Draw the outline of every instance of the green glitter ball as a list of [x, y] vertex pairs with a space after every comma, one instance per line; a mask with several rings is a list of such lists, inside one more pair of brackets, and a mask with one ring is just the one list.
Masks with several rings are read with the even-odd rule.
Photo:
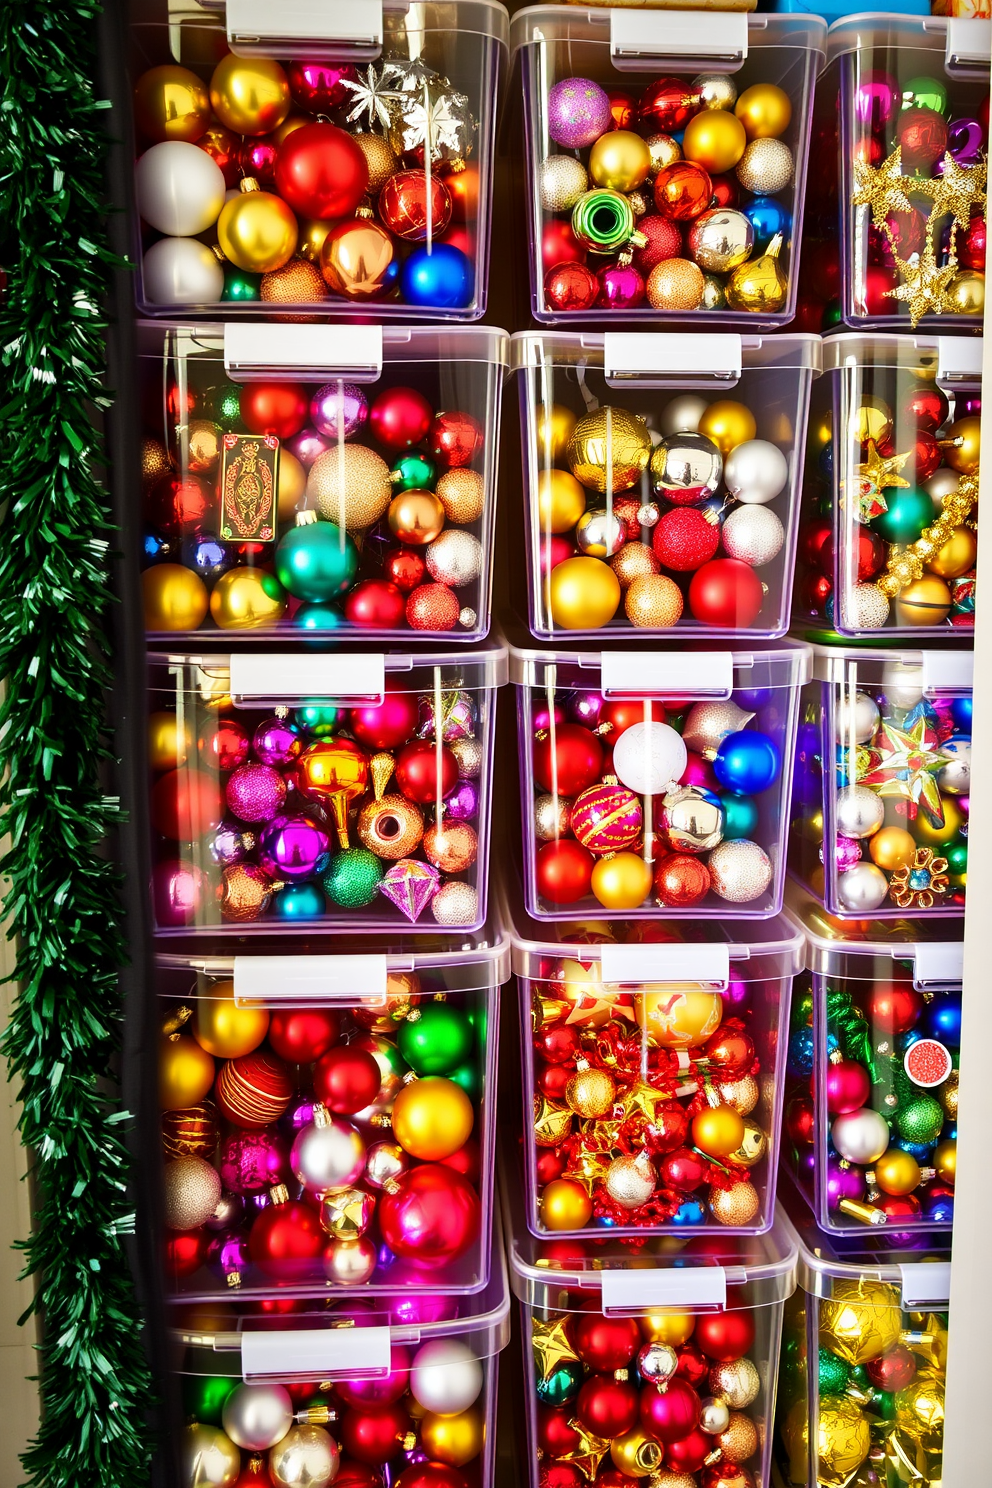
[[356, 909], [367, 906], [375, 899], [383, 874], [381, 863], [374, 853], [364, 848], [350, 848], [336, 855], [332, 860], [321, 881], [323, 889], [334, 904], [342, 908]]
[[474, 1103], [479, 1101], [482, 1091], [482, 1083], [481, 1070], [477, 1062], [470, 1061], [451, 1071], [448, 1077], [454, 1083], [460, 1086]]
[[240, 270], [231, 265], [224, 270], [224, 287], [221, 298], [222, 302], [254, 302], [260, 299], [261, 276]]
[[314, 738], [326, 738], [331, 736], [337, 724], [340, 711], [337, 707], [313, 702], [305, 702], [294, 710], [294, 722]]
[[241, 423], [240, 412], [240, 402], [241, 390], [236, 384], [227, 383], [209, 390], [205, 397], [207, 409], [211, 416], [223, 424], [237, 424]]
[[806, 993], [793, 1005], [792, 1016], [792, 1023], [794, 1028], [808, 1026], [812, 1023], [813, 999], [811, 993]]
[[447, 1075], [467, 1059], [472, 1045], [472, 1030], [464, 1014], [444, 1002], [432, 1002], [413, 1009], [408, 1017], [400, 1024], [397, 1035], [397, 1042], [400, 1052], [407, 1063], [418, 1075]]
[[851, 1379], [851, 1366], [828, 1349], [821, 1346], [819, 1350], [818, 1381], [820, 1394], [842, 1394], [847, 1388]]
[[186, 1414], [203, 1424], [220, 1426], [223, 1407], [229, 1396], [240, 1383], [239, 1378], [195, 1375], [187, 1375], [183, 1381], [183, 1403]]
[[945, 1119], [945, 1114], [939, 1102], [930, 1096], [924, 1095], [918, 1097], [896, 1112], [895, 1123], [900, 1135], [904, 1140], [921, 1145], [929, 1145], [935, 1142], [939, 1136]]
[[537, 1380], [536, 1393], [540, 1403], [550, 1407], [560, 1407], [575, 1399], [583, 1381], [583, 1365], [577, 1361], [562, 1361], [547, 1378]]
[[391, 483], [400, 490], [426, 489], [433, 490], [436, 477], [436, 467], [429, 457], [419, 450], [403, 452], [393, 464], [391, 468]]

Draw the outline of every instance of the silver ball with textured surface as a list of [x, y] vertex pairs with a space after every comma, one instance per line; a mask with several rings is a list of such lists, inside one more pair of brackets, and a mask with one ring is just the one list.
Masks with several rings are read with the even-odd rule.
[[540, 169], [540, 193], [542, 209], [553, 213], [569, 211], [588, 188], [588, 174], [584, 165], [572, 156], [563, 154], [550, 156], [542, 162]]
[[889, 618], [890, 608], [888, 599], [874, 583], [861, 583], [848, 590], [842, 589], [840, 597], [842, 621], [846, 628], [853, 630], [870, 630], [882, 628]]
[[771, 860], [758, 843], [743, 838], [721, 843], [710, 855], [706, 862], [710, 871], [713, 891], [724, 900], [734, 903], [748, 903], [760, 897], [769, 887], [773, 874]]
[[880, 829], [884, 821], [884, 803], [878, 795], [867, 787], [855, 785], [843, 787], [837, 793], [835, 812], [837, 830], [840, 835], [851, 838], [863, 839], [871, 836]]
[[722, 527], [722, 541], [725, 552], [731, 557], [756, 567], [769, 563], [781, 550], [785, 539], [785, 531], [779, 516], [768, 507], [757, 505], [741, 505], [728, 515]]

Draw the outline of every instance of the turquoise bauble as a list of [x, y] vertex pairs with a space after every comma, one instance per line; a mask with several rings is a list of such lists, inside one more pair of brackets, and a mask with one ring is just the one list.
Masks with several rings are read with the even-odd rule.
[[332, 735], [337, 725], [340, 711], [336, 706], [323, 704], [316, 702], [304, 702], [294, 710], [294, 721], [299, 727], [314, 738], [327, 738]]
[[723, 840], [751, 839], [754, 837], [758, 823], [758, 808], [754, 799], [748, 796], [737, 796], [728, 792], [719, 796], [724, 813]]
[[327, 895], [337, 907], [355, 909], [367, 906], [375, 899], [383, 874], [383, 868], [377, 856], [369, 850], [362, 848], [350, 848], [336, 855], [322, 878], [322, 887]]
[[353, 584], [358, 568], [358, 552], [353, 540], [335, 524], [328, 522], [310, 522], [292, 528], [283, 536], [276, 550], [274, 564], [277, 577], [292, 596], [306, 602], [325, 602], [343, 595]]
[[221, 298], [221, 302], [252, 302], [260, 300], [261, 275], [244, 272], [232, 264], [224, 268], [224, 286]]
[[927, 493], [913, 487], [906, 489], [886, 488], [884, 495], [887, 502], [887, 511], [872, 521], [871, 528], [887, 541], [892, 543], [907, 544], [915, 542], [924, 530], [934, 519], [933, 503]]
[[436, 477], [436, 466], [428, 456], [419, 450], [410, 450], [401, 454], [391, 467], [391, 482], [397, 490], [433, 490]]
[[292, 622], [295, 627], [307, 632], [316, 632], [336, 630], [346, 624], [343, 615], [326, 602], [316, 602], [301, 605], [292, 618]]
[[537, 1380], [536, 1387], [537, 1399], [544, 1405], [551, 1407], [560, 1407], [574, 1399], [583, 1383], [584, 1373], [582, 1363], [575, 1361], [561, 1361], [548, 1376]]
[[273, 908], [275, 918], [294, 923], [312, 920], [325, 914], [325, 903], [323, 894], [317, 885], [310, 883], [290, 884], [274, 897]]

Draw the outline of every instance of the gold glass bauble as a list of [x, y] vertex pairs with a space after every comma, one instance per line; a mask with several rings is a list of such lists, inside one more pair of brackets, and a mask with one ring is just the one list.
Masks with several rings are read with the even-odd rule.
[[310, 116], [298, 113], [290, 113], [277, 128], [272, 131], [272, 137], [275, 144], [280, 145], [296, 130], [313, 122]]
[[[327, 1488], [337, 1475], [341, 1455], [334, 1437], [320, 1425], [305, 1423], [295, 1425], [270, 1449], [268, 1457], [269, 1475], [276, 1488]], [[347, 1273], [354, 1285], [355, 1269]], [[344, 1245], [343, 1250], [350, 1251], [355, 1247]]]
[[739, 1146], [745, 1137], [744, 1119], [730, 1107], [722, 1104], [715, 1107], [707, 1106], [697, 1113], [691, 1124], [692, 1137], [694, 1146], [710, 1157], [718, 1158], [730, 1156]]
[[297, 254], [319, 267], [321, 259], [321, 252], [325, 240], [333, 224], [331, 221], [312, 219], [299, 219], [298, 224]]
[[195, 143], [206, 131], [210, 121], [210, 101], [207, 87], [196, 74], [184, 67], [174, 64], [165, 64], [150, 69], [140, 76], [134, 89], [134, 110], [136, 126], [141, 134], [152, 143], [173, 140]]
[[467, 526], [482, 517], [485, 505], [485, 482], [480, 472], [464, 468], [458, 468], [445, 472], [437, 481], [435, 493], [442, 505], [448, 521]]
[[272, 193], [260, 190], [250, 177], [242, 181], [240, 194], [226, 202], [217, 221], [218, 243], [226, 259], [245, 271], [264, 274], [281, 267], [291, 258], [296, 248], [298, 233], [296, 218], [291, 209], [282, 199]]
[[864, 1364], [892, 1350], [898, 1344], [901, 1327], [900, 1297], [898, 1289], [887, 1284], [868, 1280], [841, 1280], [834, 1282], [831, 1297], [820, 1301], [820, 1342], [852, 1365]]
[[161, 441], [151, 437], [145, 437], [141, 444], [141, 478], [145, 489], [155, 484], [164, 476], [171, 473], [172, 467], [168, 453]]
[[542, 468], [538, 477], [538, 517], [541, 533], [561, 533], [573, 529], [584, 513], [586, 508], [586, 495], [583, 487], [575, 477], [567, 471], [556, 468]]
[[223, 125], [236, 134], [256, 136], [273, 132], [288, 116], [292, 102], [288, 79], [284, 70], [278, 62], [257, 56], [243, 57], [229, 52], [217, 65], [211, 78], [209, 94], [214, 113]]
[[228, 630], [244, 630], [270, 626], [282, 618], [286, 610], [287, 596], [275, 576], [263, 570], [247, 568], [236, 568], [228, 571], [219, 578], [210, 595], [209, 605], [211, 616], [218, 628]]
[[981, 316], [984, 312], [985, 304], [985, 274], [979, 270], [961, 268], [951, 281], [943, 296], [942, 308], [953, 313]]
[[372, 195], [377, 194], [385, 183], [399, 169], [399, 161], [388, 142], [383, 136], [368, 132], [360, 132], [351, 136], [365, 156], [369, 173], [367, 191]]
[[788, 280], [779, 260], [783, 240], [781, 234], [776, 234], [760, 257], [749, 260], [733, 271], [726, 283], [727, 304], [733, 309], [756, 313], [776, 313], [784, 306], [788, 291]]
[[156, 711], [149, 716], [147, 729], [148, 759], [150, 768], [156, 771], [175, 770], [187, 761], [192, 744], [189, 726], [173, 711]]
[[186, 444], [179, 461], [180, 467], [193, 473], [202, 475], [211, 474], [215, 471], [222, 452], [222, 433], [219, 425], [208, 419], [195, 419], [189, 423]]
[[639, 1023], [656, 1043], [668, 1048], [685, 1049], [699, 1047], [716, 1031], [722, 1020], [723, 1000], [720, 994], [691, 983], [681, 986], [665, 984], [657, 989], [648, 989], [637, 1000], [637, 1014]]
[[753, 1120], [743, 1120], [744, 1135], [740, 1144], [730, 1156], [736, 1161], [749, 1168], [754, 1166], [766, 1155], [768, 1148], [768, 1137]]
[[379, 295], [394, 256], [393, 238], [383, 227], [369, 218], [357, 218], [350, 222], [335, 225], [325, 238], [320, 251], [321, 273], [332, 292], [353, 299], [367, 299]]
[[898, 826], [883, 826], [869, 841], [868, 845], [872, 860], [879, 868], [889, 872], [908, 865], [913, 859], [917, 845], [916, 841], [906, 829]]
[[683, 311], [697, 309], [702, 303], [706, 286], [705, 276], [699, 266], [689, 259], [677, 257], [658, 262], [650, 271], [646, 286], [647, 299], [652, 308], [669, 311]]
[[191, 1028], [196, 1041], [213, 1056], [224, 1059], [238, 1058], [254, 1050], [266, 1037], [270, 1019], [268, 1009], [238, 1006], [235, 1001], [233, 980], [223, 980], [213, 985], [210, 996], [196, 999]]
[[589, 176], [596, 185], [622, 193], [632, 192], [647, 179], [652, 167], [651, 153], [647, 144], [641, 136], [629, 130], [609, 130], [595, 141], [590, 151], [588, 163]]
[[192, 1423], [185, 1427], [181, 1448], [182, 1466], [182, 1480], [186, 1488], [231, 1488], [240, 1475], [241, 1453], [232, 1440], [218, 1427], [201, 1423]]
[[163, 1110], [170, 1110], [191, 1107], [201, 1102], [212, 1087], [215, 1073], [214, 1058], [190, 1035], [182, 1033], [161, 1039], [159, 1051], [159, 1088], [160, 1104]]
[[543, 465], [549, 466], [563, 458], [577, 420], [576, 415], [566, 405], [542, 403], [537, 410], [535, 432], [538, 455]]
[[362, 445], [346, 444], [321, 454], [311, 467], [307, 479], [307, 500], [324, 519], [352, 532], [369, 527], [383, 516], [390, 504], [393, 494], [389, 468], [380, 455]]
[[784, 133], [791, 121], [792, 107], [789, 95], [775, 84], [759, 83], [749, 87], [739, 97], [735, 105], [735, 114], [742, 124], [749, 140], [778, 137]]
[[474, 1113], [470, 1099], [463, 1089], [450, 1078], [431, 1076], [418, 1079], [406, 1085], [398, 1092], [392, 1110], [392, 1129], [397, 1142], [412, 1156], [428, 1162], [442, 1161], [463, 1146], [471, 1134], [474, 1121]]
[[663, 1455], [663, 1448], [656, 1438], [647, 1434], [637, 1425], [633, 1430], [614, 1438], [610, 1445], [610, 1456], [615, 1467], [631, 1479], [642, 1478], [651, 1473], [660, 1466]]
[[698, 432], [716, 444], [724, 458], [740, 444], [755, 439], [757, 432], [756, 420], [748, 407], [736, 400], [720, 399], [710, 404], [700, 417]]
[[939, 1450], [943, 1440], [944, 1418], [944, 1382], [938, 1375], [928, 1370], [918, 1374], [908, 1387], [895, 1394], [895, 1418], [897, 1426], [925, 1450]]
[[432, 1460], [459, 1467], [477, 1457], [481, 1451], [485, 1440], [485, 1428], [483, 1412], [477, 1406], [456, 1415], [438, 1415], [428, 1412], [422, 1418], [420, 1424], [420, 1438], [422, 1446]]
[[199, 575], [181, 564], [161, 563], [146, 569], [141, 576], [146, 631], [185, 631], [198, 629], [206, 616], [209, 603], [208, 591]]
[[585, 1119], [603, 1116], [612, 1109], [616, 1096], [616, 1085], [607, 1071], [592, 1067], [578, 1068], [567, 1082], [565, 1089], [565, 1102], [573, 1112]]
[[707, 109], [696, 114], [686, 125], [682, 147], [685, 158], [702, 166], [711, 174], [723, 173], [733, 168], [743, 155], [747, 142], [745, 128], [738, 116], [725, 110]]
[[444, 526], [445, 512], [442, 502], [432, 491], [411, 489], [402, 492], [392, 499], [388, 509], [388, 523], [393, 536], [401, 543], [412, 546], [422, 547], [434, 541], [440, 534]]
[[946, 463], [960, 474], [973, 474], [978, 472], [980, 461], [980, 444], [981, 438], [980, 417], [976, 415], [968, 415], [957, 420], [949, 426], [940, 442]]
[[540, 1208], [540, 1219], [545, 1228], [552, 1231], [574, 1230], [583, 1228], [592, 1216], [592, 1202], [584, 1185], [576, 1179], [560, 1178], [547, 1183], [541, 1193]]
[[935, 854], [939, 856], [939, 849], [947, 845], [959, 834], [968, 819], [955, 798], [946, 794], [942, 797], [943, 815], [943, 822], [939, 824], [933, 822], [923, 809], [918, 810], [917, 815], [912, 825], [912, 832], [917, 842], [935, 850]]
[[946, 1139], [938, 1144], [934, 1152], [932, 1161], [939, 1178], [943, 1182], [953, 1186], [956, 1178], [956, 1139]]
[[959, 1071], [955, 1069], [950, 1072], [946, 1081], [934, 1092], [949, 1116], [953, 1119], [957, 1117], [958, 1111], [959, 1083]]
[[651, 449], [651, 440], [647, 426], [641, 418], [622, 409], [606, 405], [577, 421], [567, 447], [566, 458], [573, 475], [583, 486], [603, 494], [610, 490], [615, 494], [629, 489], [637, 484], [648, 463]]
[[928, 561], [927, 566], [930, 571], [945, 579], [951, 579], [959, 577], [967, 572], [974, 566], [977, 552], [977, 539], [973, 530], [965, 526], [959, 526], [954, 529], [951, 535]]
[[612, 619], [620, 603], [621, 591], [616, 575], [607, 563], [593, 557], [577, 556], [565, 560], [554, 567], [547, 581], [548, 606], [553, 626], [566, 630], [599, 629]]
[[693, 1333], [696, 1319], [692, 1313], [674, 1310], [648, 1309], [637, 1321], [645, 1341], [661, 1343], [676, 1348], [686, 1343]]
[[600, 904], [609, 909], [619, 911], [635, 909], [643, 905], [651, 889], [653, 878], [652, 867], [634, 852], [622, 851], [598, 859], [592, 870], [591, 883], [592, 891]]
[[873, 1168], [877, 1185], [884, 1193], [895, 1196], [901, 1196], [911, 1193], [919, 1184], [921, 1175], [919, 1165], [911, 1153], [892, 1147], [875, 1160]]
[[[867, 1457], [871, 1444], [869, 1420], [858, 1403], [843, 1396], [827, 1396], [820, 1400], [817, 1422], [816, 1460], [813, 1468], [815, 1479], [822, 1484], [843, 1484]], [[803, 1432], [804, 1441], [809, 1426]]]
[[300, 461], [283, 446], [279, 452], [277, 479], [277, 510], [280, 523], [292, 522], [297, 514], [298, 504], [303, 499], [306, 489], [307, 471]]
[[668, 165], [682, 158], [681, 146], [672, 136], [662, 133], [646, 137], [646, 142], [651, 156], [651, 171], [654, 175]]
[[952, 601], [950, 590], [944, 580], [936, 574], [926, 574], [905, 586], [896, 597], [896, 611], [898, 623], [907, 626], [940, 626], [949, 614]]

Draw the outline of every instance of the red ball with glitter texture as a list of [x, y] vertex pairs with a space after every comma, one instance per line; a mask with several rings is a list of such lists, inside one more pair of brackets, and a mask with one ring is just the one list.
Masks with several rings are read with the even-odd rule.
[[544, 281], [544, 295], [550, 309], [558, 311], [580, 311], [589, 309], [594, 305], [599, 293], [599, 281], [597, 275], [583, 264], [578, 262], [563, 262], [553, 266], [547, 271]]
[[318, 1060], [313, 1073], [313, 1086], [316, 1097], [332, 1112], [339, 1115], [352, 1115], [371, 1105], [377, 1098], [382, 1082], [379, 1064], [370, 1052], [352, 1044], [334, 1046]]
[[593, 1375], [584, 1382], [578, 1395], [575, 1408], [576, 1414], [586, 1429], [601, 1437], [613, 1437], [622, 1435], [632, 1429], [638, 1417], [638, 1390], [628, 1381], [615, 1379], [612, 1375]]
[[410, 1428], [410, 1414], [399, 1400], [382, 1406], [347, 1409], [341, 1421], [340, 1427], [341, 1447], [357, 1461], [372, 1466], [381, 1467], [396, 1455], [402, 1439]]
[[395, 629], [401, 625], [407, 608], [405, 598], [396, 585], [386, 580], [371, 579], [359, 584], [349, 592], [345, 599], [344, 606], [345, 617], [352, 624], [366, 628]]
[[677, 571], [691, 571], [699, 568], [714, 557], [720, 542], [720, 528], [717, 522], [709, 520], [699, 509], [692, 507], [673, 508], [661, 518], [654, 529], [652, 540], [653, 551], [664, 567]]
[[309, 1064], [319, 1059], [340, 1037], [341, 1015], [333, 1009], [277, 1008], [271, 1013], [267, 1039], [274, 1052], [289, 1063]]
[[538, 892], [541, 898], [558, 905], [573, 904], [589, 893], [595, 859], [588, 850], [571, 838], [544, 843], [536, 855], [535, 874]]
[[185, 768], [162, 775], [150, 793], [150, 814], [153, 827], [164, 836], [176, 841], [193, 842], [220, 823], [224, 814], [224, 799], [221, 784], [213, 774], [195, 769]]
[[574, 232], [569, 221], [561, 219], [551, 219], [545, 225], [542, 232], [542, 266], [545, 273], [558, 265], [569, 263], [585, 263], [586, 250]]
[[659, 262], [682, 255], [682, 235], [676, 224], [667, 217], [653, 213], [644, 216], [637, 222], [637, 231], [647, 237], [647, 243], [634, 251], [633, 262], [645, 278]]
[[407, 621], [411, 628], [421, 631], [443, 632], [456, 629], [461, 609], [460, 601], [454, 590], [441, 583], [425, 583], [414, 588], [407, 598], [405, 612]]
[[642, 1343], [638, 1325], [633, 1318], [610, 1317], [600, 1314], [590, 1313], [579, 1316], [575, 1321], [572, 1331], [573, 1346], [580, 1359], [590, 1368], [601, 1373], [611, 1373], [628, 1365]]
[[240, 395], [240, 411], [242, 421], [250, 432], [261, 435], [274, 435], [282, 440], [287, 440], [304, 428], [309, 414], [310, 398], [307, 390], [302, 384], [293, 382], [273, 382], [269, 383], [249, 383], [242, 387]]
[[541, 731], [541, 736], [534, 740], [532, 758], [534, 777], [543, 791], [553, 791], [556, 787], [560, 795], [575, 797], [599, 778], [602, 762], [602, 747], [598, 738], [588, 729], [579, 724], [565, 723], [553, 730]]
[[712, 182], [709, 173], [700, 165], [690, 161], [678, 160], [663, 168], [656, 176], [654, 186], [655, 205], [662, 215], [675, 221], [690, 221], [706, 210], [712, 197]]
[[655, 872], [654, 887], [660, 903], [663, 907], [683, 909], [691, 907], [701, 901], [709, 890], [711, 883], [711, 876], [705, 863], [697, 857], [688, 854], [670, 853], [662, 857], [658, 863]]
[[194, 536], [202, 533], [215, 510], [214, 495], [208, 483], [197, 475], [189, 474], [184, 477], [170, 474], [161, 478], [149, 491], [145, 501], [145, 514], [149, 525], [159, 533], [167, 537]]
[[393, 584], [404, 594], [408, 594], [423, 582], [426, 572], [426, 563], [423, 557], [412, 549], [400, 548], [388, 552], [383, 561], [383, 572], [386, 579]]
[[661, 133], [672, 135], [682, 130], [687, 121], [699, 109], [699, 99], [686, 79], [673, 76], [658, 77], [644, 89], [638, 102], [638, 119], [645, 134]]
[[948, 123], [936, 110], [924, 107], [905, 109], [899, 116], [896, 130], [897, 142], [901, 148], [903, 168], [907, 168], [911, 174], [914, 169], [929, 169], [943, 155], [947, 147], [948, 135]]
[[467, 467], [484, 445], [484, 435], [482, 426], [474, 416], [468, 413], [455, 410], [439, 412], [431, 425], [429, 436], [429, 447], [436, 459], [447, 469]]
[[458, 761], [448, 745], [442, 745], [439, 752], [434, 742], [427, 740], [415, 740], [405, 746], [397, 758], [395, 775], [397, 787], [407, 799], [423, 805], [435, 802], [438, 796], [447, 796], [456, 786], [458, 779]]
[[370, 432], [377, 442], [392, 450], [402, 451], [419, 444], [427, 437], [433, 418], [433, 409], [425, 397], [416, 389], [408, 387], [393, 387], [379, 394], [371, 403], [368, 422]]
[[754, 1345], [755, 1335], [755, 1323], [751, 1313], [741, 1308], [722, 1312], [701, 1314], [697, 1317], [694, 1337], [699, 1346], [710, 1358], [720, 1362], [732, 1362], [748, 1354]]

